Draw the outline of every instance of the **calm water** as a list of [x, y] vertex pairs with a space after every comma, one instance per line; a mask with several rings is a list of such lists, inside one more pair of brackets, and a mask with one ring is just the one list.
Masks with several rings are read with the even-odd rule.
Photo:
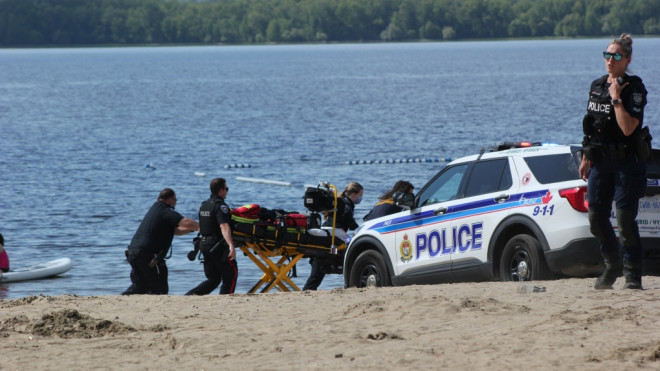
[[[0, 50], [0, 225], [13, 268], [62, 257], [72, 258], [75, 267], [61, 278], [0, 285], [0, 299], [42, 294], [115, 295], [128, 287], [130, 269], [122, 254], [144, 214], [163, 187], [174, 187], [179, 199], [177, 210], [194, 219], [201, 201], [208, 197], [208, 182], [215, 177], [226, 177], [230, 188], [228, 201], [233, 207], [255, 202], [265, 207], [305, 211], [301, 203], [305, 185], [328, 181], [340, 187], [355, 179], [366, 187], [365, 197], [355, 212], [358, 219], [366, 214], [378, 196], [399, 179], [411, 180], [419, 189], [444, 163], [345, 166], [345, 161], [461, 157], [502, 140], [528, 140], [573, 143], [581, 142], [581, 125], [590, 81], [605, 73], [601, 54], [609, 40], [517, 41], [351, 45], [173, 47]], [[632, 72], [644, 78], [649, 94], [645, 121], [660, 138], [660, 69], [660, 39], [636, 39]], [[181, 295], [204, 279], [201, 265], [186, 260], [192, 235], [174, 238], [169, 280], [171, 294]], [[260, 278], [261, 270], [239, 253], [239, 293], [244, 293]], [[240, 182], [235, 177], [250, 177], [292, 182], [290, 187]], [[301, 288], [309, 272], [309, 263], [301, 261], [295, 281]], [[343, 286], [340, 275], [327, 276], [321, 290]], [[249, 163], [252, 168], [224, 169], [234, 163]], [[156, 170], [144, 169], [150, 163]]]

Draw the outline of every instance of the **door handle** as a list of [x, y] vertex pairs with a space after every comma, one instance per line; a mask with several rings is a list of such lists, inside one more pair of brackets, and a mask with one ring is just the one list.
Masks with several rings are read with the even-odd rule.
[[506, 194], [501, 194], [503, 195], [498, 196], [494, 199], [496, 202], [501, 203], [509, 199], [510, 197], [510, 196]]
[[438, 208], [433, 211], [434, 215], [441, 215], [446, 213], [448, 209], [445, 207], [442, 207]]

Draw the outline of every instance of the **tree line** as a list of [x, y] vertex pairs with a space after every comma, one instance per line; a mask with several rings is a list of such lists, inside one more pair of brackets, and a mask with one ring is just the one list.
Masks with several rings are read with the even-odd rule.
[[173, 0], [0, 0], [0, 46], [132, 44], [230, 43], [243, 44], [281, 42], [341, 42], [481, 39], [496, 38], [617, 36], [623, 32], [639, 35], [660, 35], [660, 0], [219, 0], [195, 1]]

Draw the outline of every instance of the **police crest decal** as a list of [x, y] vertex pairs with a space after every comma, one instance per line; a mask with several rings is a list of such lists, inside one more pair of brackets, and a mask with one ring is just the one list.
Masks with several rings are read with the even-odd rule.
[[401, 260], [404, 264], [412, 259], [412, 247], [407, 235], [408, 234], [405, 234], [401, 243], [399, 247], [399, 249], [401, 256]]

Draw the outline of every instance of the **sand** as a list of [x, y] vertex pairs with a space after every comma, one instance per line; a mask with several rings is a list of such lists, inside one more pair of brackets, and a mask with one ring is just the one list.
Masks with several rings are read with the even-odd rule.
[[520, 283], [509, 282], [468, 283], [388, 288], [336, 289], [328, 291], [254, 294], [216, 295], [202, 297], [164, 296], [32, 297], [0, 301], [0, 370], [71, 370], [75, 369], [196, 370], [242, 369], [255, 370], [383, 370], [417, 369], [498, 370], [621, 370], [660, 369], [660, 277], [644, 277], [645, 291], [622, 290], [622, 279], [618, 279], [614, 290], [596, 291], [592, 289], [593, 279], [570, 279], [532, 283], [545, 288], [545, 292], [520, 293]]

